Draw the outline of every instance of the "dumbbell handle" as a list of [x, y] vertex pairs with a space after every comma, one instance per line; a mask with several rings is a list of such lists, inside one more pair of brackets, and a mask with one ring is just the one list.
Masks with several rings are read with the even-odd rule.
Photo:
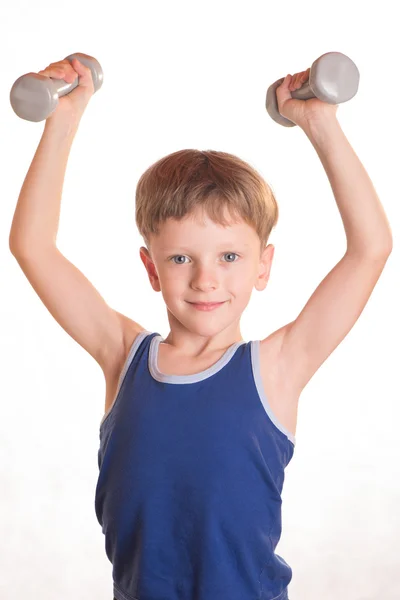
[[[59, 98], [69, 93], [79, 85], [79, 76], [71, 83], [59, 79], [51, 78], [45, 76], [37, 73], [27, 73], [16, 80], [10, 92], [10, 100], [13, 110], [20, 118], [34, 122], [38, 122], [47, 118], [56, 108], [58, 104]], [[88, 55], [81, 53], [74, 53], [65, 58], [71, 62], [73, 58], [77, 58], [81, 63], [90, 68], [93, 80], [95, 92], [102, 86], [103, 80], [103, 72], [101, 67], [96, 59]]]
[[[356, 66], [352, 60], [344, 54], [337, 52], [329, 52], [319, 57], [312, 65], [310, 69], [309, 79], [297, 90], [291, 92], [292, 99], [307, 100], [313, 98], [317, 98], [330, 104], [339, 104], [348, 101], [357, 93], [358, 89], [360, 74]], [[269, 87], [267, 92], [266, 107], [268, 112], [272, 119], [283, 126], [292, 127], [297, 125], [279, 113], [276, 95], [276, 89], [280, 86], [285, 78], [281, 78]]]

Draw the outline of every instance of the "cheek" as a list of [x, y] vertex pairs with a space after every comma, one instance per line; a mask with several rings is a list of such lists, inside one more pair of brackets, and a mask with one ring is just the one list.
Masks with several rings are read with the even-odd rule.
[[232, 284], [236, 289], [240, 288], [244, 292], [247, 288], [252, 287], [255, 276], [255, 274], [252, 269], [247, 267], [248, 268], [243, 268], [237, 271], [232, 275], [231, 280]]
[[164, 272], [161, 282], [162, 288], [165, 293], [170, 296], [176, 296], [183, 292], [187, 289], [187, 277], [183, 273], [179, 273], [175, 271], [174, 273], [168, 272]]
[[236, 277], [232, 283], [231, 289], [235, 295], [240, 301], [243, 305], [247, 304], [252, 294], [254, 287], [254, 285], [256, 274], [248, 270], [240, 274], [240, 277]]

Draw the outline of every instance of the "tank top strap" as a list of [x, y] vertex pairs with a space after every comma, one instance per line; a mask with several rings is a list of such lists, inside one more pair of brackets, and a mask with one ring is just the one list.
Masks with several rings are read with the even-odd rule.
[[124, 363], [123, 367], [120, 373], [116, 390], [113, 401], [108, 411], [104, 414], [100, 423], [100, 431], [103, 427], [104, 423], [113, 409], [128, 371], [132, 369], [144, 359], [147, 360], [150, 345], [153, 338], [159, 335], [158, 332], [151, 332], [147, 330], [144, 330], [135, 337]]

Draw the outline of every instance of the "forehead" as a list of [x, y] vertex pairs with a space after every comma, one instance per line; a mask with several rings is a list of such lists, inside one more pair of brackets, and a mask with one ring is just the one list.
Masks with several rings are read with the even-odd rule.
[[198, 211], [194, 214], [189, 215], [181, 220], [169, 219], [160, 225], [158, 235], [153, 237], [155, 244], [161, 249], [165, 249], [171, 246], [183, 245], [186, 247], [193, 247], [200, 244], [205, 244], [208, 246], [218, 246], [234, 242], [249, 245], [257, 242], [258, 237], [254, 229], [238, 217], [235, 220], [226, 210], [223, 217], [227, 220], [227, 225], [223, 225], [215, 222], [203, 211]]

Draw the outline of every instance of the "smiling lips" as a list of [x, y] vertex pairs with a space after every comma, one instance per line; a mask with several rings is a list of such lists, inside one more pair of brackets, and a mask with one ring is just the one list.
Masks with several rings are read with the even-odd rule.
[[203, 303], [205, 302], [199, 303], [190, 303], [193, 307], [199, 310], [206, 311], [212, 310], [222, 305], [225, 301], [217, 303]]

